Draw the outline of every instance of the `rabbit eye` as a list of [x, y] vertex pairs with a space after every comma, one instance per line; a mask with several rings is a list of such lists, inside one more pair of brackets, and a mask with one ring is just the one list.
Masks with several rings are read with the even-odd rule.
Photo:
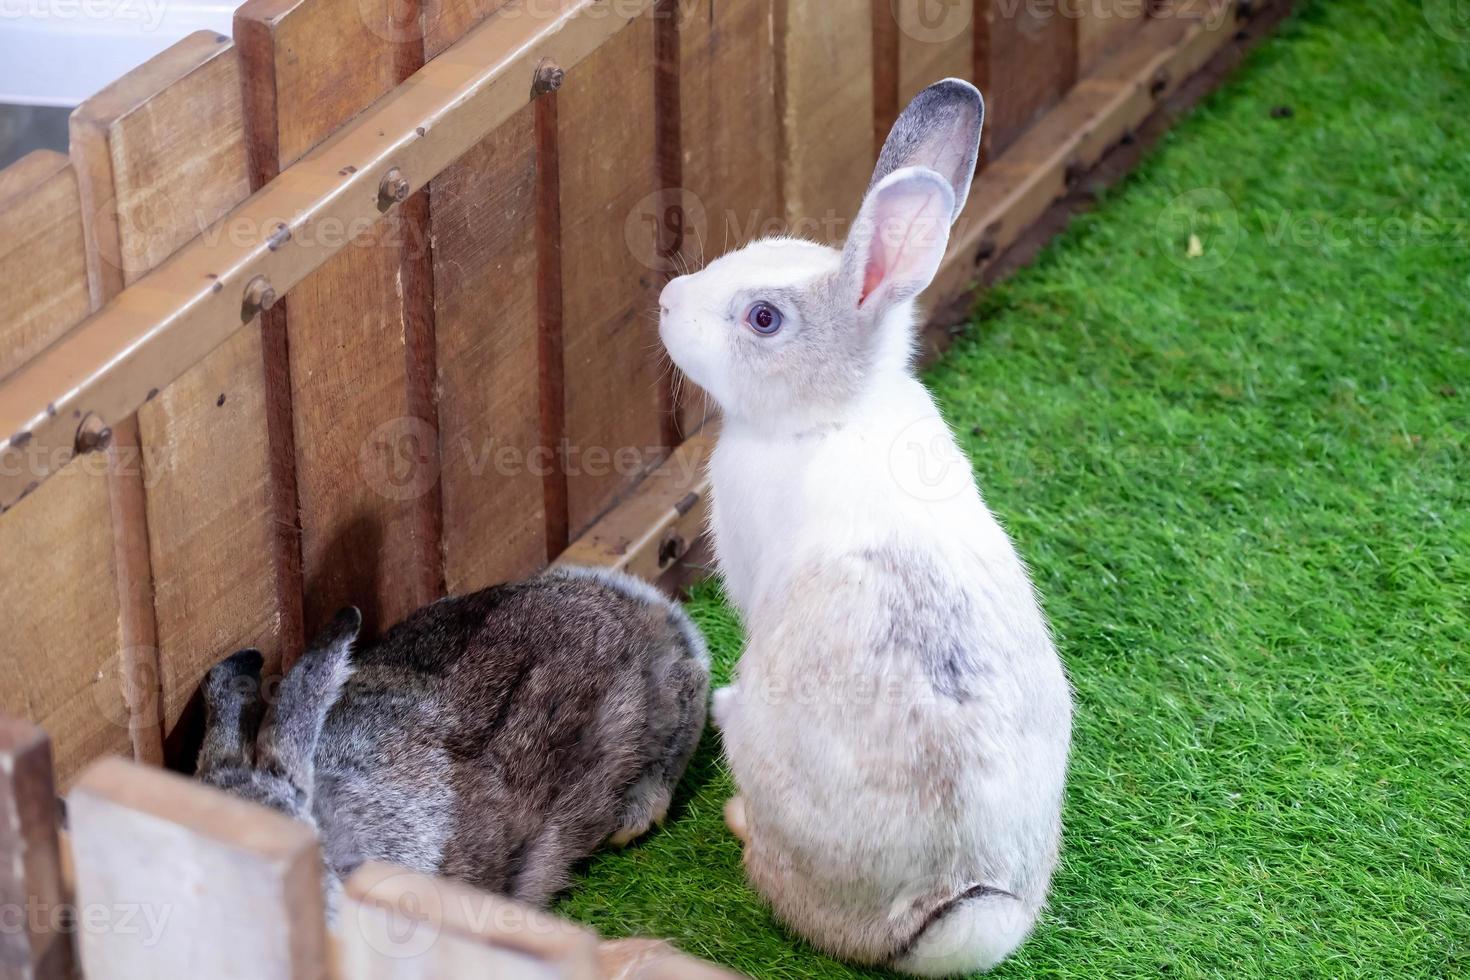
[[771, 336], [779, 331], [784, 321], [784, 317], [778, 309], [769, 303], [762, 301], [754, 304], [746, 315], [746, 321], [755, 332], [763, 336]]

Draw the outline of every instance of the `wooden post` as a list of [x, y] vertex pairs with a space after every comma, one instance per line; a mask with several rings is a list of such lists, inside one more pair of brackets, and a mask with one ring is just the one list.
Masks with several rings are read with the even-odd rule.
[[875, 128], [874, 3], [888, 0], [783, 0], [777, 5], [776, 42], [781, 61], [777, 85], [778, 101], [782, 114], [781, 173], [786, 222], [792, 234], [836, 244], [845, 240], [848, 225], [857, 213], [876, 159]]
[[557, 153], [559, 169], [563, 371], [569, 534], [575, 538], [658, 464], [668, 446], [667, 405], [661, 396], [656, 327], [651, 319], [660, 286], [658, 234], [646, 224], [646, 206], [661, 199], [655, 107], [656, 22], [651, 9], [628, 24], [579, 65], [569, 70], [556, 97]]
[[[351, 242], [268, 311], [265, 319], [268, 392], [274, 432], [294, 457], [305, 592], [305, 633], [312, 634], [344, 604], [363, 608], [369, 633], [389, 626], [442, 593], [437, 426], [432, 404], [432, 277], [426, 201], [422, 194], [402, 202], [372, 226], [336, 230]], [[252, 188], [263, 187], [423, 65], [423, 44], [416, 15], [399, 24], [404, 7], [387, 0], [249, 0], [235, 12], [235, 34], [242, 60], [245, 120]], [[431, 175], [408, 173], [415, 187]], [[393, 197], [380, 195], [383, 209], [395, 203]]]
[[[138, 699], [137, 725], [172, 731], [206, 670], [235, 650], [250, 645], [266, 652], [269, 672], [278, 671], [280, 646], [300, 647], [300, 581], [285, 572], [296, 543], [277, 531], [290, 510], [274, 511], [260, 328], [257, 318], [162, 391], [154, 390], [138, 412], [130, 477], [138, 479], [139, 506], [119, 523], [151, 580], [133, 613], [153, 626], [152, 663], [135, 644], [129, 679], [152, 684]], [[84, 213], [89, 216], [89, 260], [93, 289], [100, 303], [109, 300], [210, 227], [249, 195], [236, 53], [228, 37], [203, 30], [187, 37], [84, 102], [71, 116], [71, 155], [82, 177]], [[170, 132], [175, 120], [194, 120], [187, 132]], [[215, 231], [227, 235], [239, 231], [226, 226]]]
[[[7, 621], [0, 644], [0, 670], [11, 680], [0, 686], [0, 710], [45, 726], [52, 733], [57, 777], [64, 785], [88, 760], [106, 752], [129, 752], [129, 712], [115, 667], [121, 640], [108, 490], [102, 454], [92, 454], [75, 461], [57, 478], [41, 486], [45, 468], [35, 465], [53, 455], [29, 442], [0, 452], [0, 473], [20, 473], [32, 491], [0, 519], [0, 571]], [[0, 378], [13, 371], [80, 321], [90, 309], [81, 205], [75, 168], [60, 153], [36, 152], [0, 172], [0, 277], [9, 287], [0, 292]], [[63, 419], [70, 444], [83, 420], [79, 412]], [[55, 603], [64, 596], [68, 613], [59, 614]]]
[[338, 929], [343, 975], [358, 980], [407, 980], [411, 978], [492, 977], [496, 980], [598, 980], [597, 942], [594, 934], [569, 922], [457, 883], [370, 862], [348, 879]]
[[65, 918], [66, 900], [56, 825], [57, 804], [52, 772], [50, 744], [44, 732], [29, 724], [0, 715], [0, 976], [10, 980], [64, 980], [73, 974], [74, 956]]
[[304, 824], [168, 772], [107, 758], [85, 771], [68, 800], [75, 869], [82, 966], [89, 980], [136, 980], [143, 977], [260, 980], [325, 980], [327, 951], [319, 854], [314, 833]]
[[1026, 129], [1068, 92], [1077, 78], [1076, 17], [1067, 15], [1068, 4], [1033, 4], [1003, 0], [976, 0], [976, 65], [974, 79], [986, 98], [985, 159], [993, 159], [1011, 145]]

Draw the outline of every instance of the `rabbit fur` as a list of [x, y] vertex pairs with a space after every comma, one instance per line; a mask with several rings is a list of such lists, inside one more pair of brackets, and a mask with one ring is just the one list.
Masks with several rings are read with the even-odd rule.
[[1025, 940], [1043, 906], [1058, 854], [1072, 706], [1069, 686], [1025, 566], [979, 493], [972, 470], [913, 368], [918, 297], [938, 270], [973, 177], [983, 116], [981, 94], [967, 82], [949, 79], [927, 89], [906, 109], [881, 153], [872, 184], [843, 249], [784, 238], [761, 240], [669, 284], [661, 296], [661, 339], [676, 364], [715, 399], [724, 419], [710, 466], [713, 533], [719, 567], [748, 634], [733, 684], [715, 693], [714, 712], [739, 794], [726, 812], [743, 841], [746, 876], [780, 919], [820, 948], [839, 957], [928, 977], [993, 968]]
[[198, 779], [312, 824], [322, 841], [329, 912], [336, 908], [341, 880], [368, 859], [449, 877], [540, 907], [568, 884], [571, 867], [606, 842], [624, 845], [661, 820], [702, 732], [706, 716], [709, 658], [701, 635], [680, 607], [643, 582], [612, 571], [557, 568], [529, 581], [435, 602], [415, 613], [376, 643], [355, 645], [363, 621], [355, 608], [340, 612], [286, 675], [272, 704], [261, 695], [261, 654], [244, 650], [211, 669], [204, 683], [206, 734], [198, 762]]

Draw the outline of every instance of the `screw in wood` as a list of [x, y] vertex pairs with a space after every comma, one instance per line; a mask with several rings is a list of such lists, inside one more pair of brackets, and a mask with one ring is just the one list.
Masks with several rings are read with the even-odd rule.
[[531, 93], [533, 98], [556, 91], [562, 86], [565, 76], [565, 72], [554, 60], [546, 58], [539, 63], [535, 71]]
[[110, 443], [112, 435], [111, 429], [95, 414], [89, 413], [79, 425], [74, 444], [75, 455], [82, 455], [102, 450]]
[[257, 275], [248, 282], [244, 292], [242, 304], [242, 319], [249, 320], [263, 310], [268, 310], [274, 305], [277, 299], [276, 293], [269, 281], [264, 275]]
[[388, 169], [379, 186], [379, 203], [381, 208], [385, 209], [393, 203], [404, 201], [409, 195], [411, 187], [408, 179], [398, 167]]
[[658, 554], [659, 569], [666, 569], [688, 552], [689, 545], [685, 538], [675, 530], [669, 530], [660, 543]]

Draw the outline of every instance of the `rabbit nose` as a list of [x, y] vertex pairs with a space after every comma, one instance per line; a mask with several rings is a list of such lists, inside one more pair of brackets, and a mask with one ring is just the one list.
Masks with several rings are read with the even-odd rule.
[[663, 289], [659, 301], [662, 316], [669, 316], [673, 310], [678, 305], [680, 296], [683, 290], [683, 284], [686, 277], [677, 277], [669, 282]]

